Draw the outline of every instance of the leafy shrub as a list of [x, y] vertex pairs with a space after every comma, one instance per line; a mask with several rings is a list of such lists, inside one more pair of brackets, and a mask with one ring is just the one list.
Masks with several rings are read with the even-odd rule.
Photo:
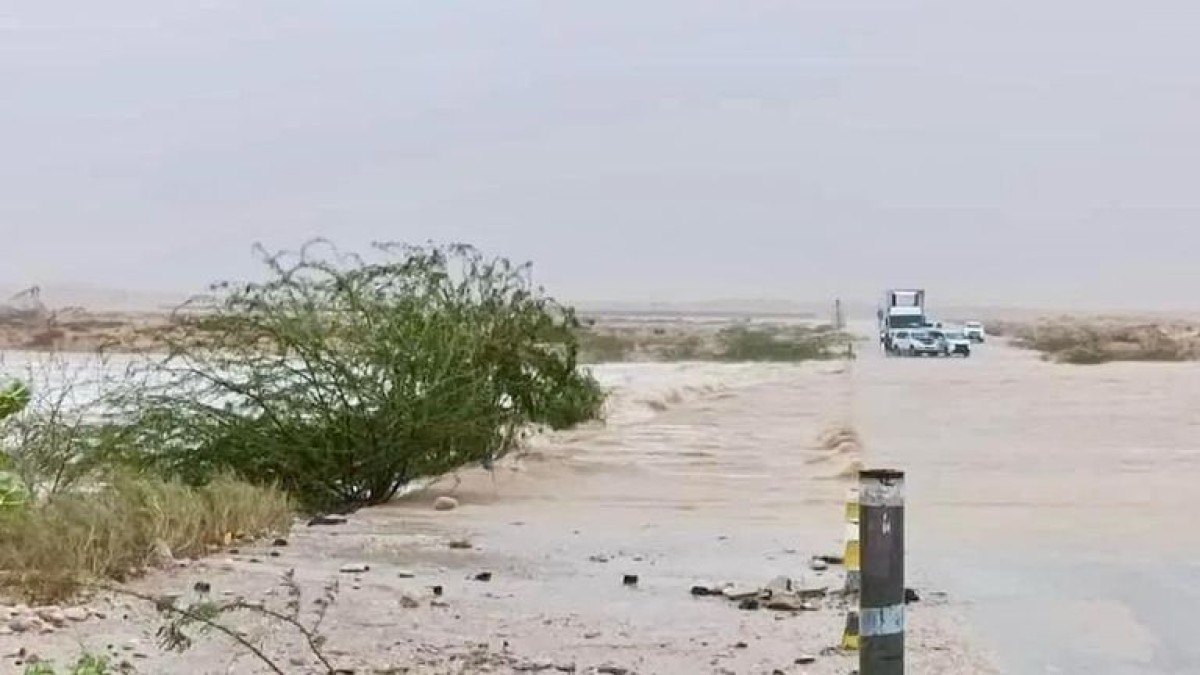
[[[28, 499], [28, 490], [17, 472], [13, 471], [14, 466], [11, 456], [6, 448], [0, 447], [0, 516], [23, 508]], [[11, 382], [0, 389], [0, 425], [5, 425], [7, 419], [21, 412], [29, 403], [30, 393], [26, 385], [20, 382]]]
[[297, 255], [265, 255], [267, 281], [214, 286], [213, 295], [181, 313], [168, 340], [169, 354], [144, 373], [147, 378], [122, 405], [137, 418], [124, 439], [135, 459], [195, 485], [226, 469], [256, 483], [280, 485], [313, 511], [384, 502], [415, 479], [441, 474], [475, 462], [487, 466], [510, 450], [530, 425], [568, 427], [600, 416], [605, 398], [596, 380], [577, 369], [576, 315], [531, 284], [528, 267], [485, 257], [471, 247], [376, 245], [377, 261], [341, 254], [324, 242], [312, 242]]
[[50, 662], [41, 662], [27, 666], [22, 675], [57, 675], [61, 672], [64, 675], [107, 675], [113, 672], [108, 659], [103, 656], [84, 654], [67, 671], [59, 671]]
[[835, 357], [831, 350], [833, 340], [831, 335], [800, 330], [786, 331], [768, 327], [733, 326], [722, 330], [718, 336], [721, 346], [720, 359], [728, 361], [759, 361], [792, 362]]

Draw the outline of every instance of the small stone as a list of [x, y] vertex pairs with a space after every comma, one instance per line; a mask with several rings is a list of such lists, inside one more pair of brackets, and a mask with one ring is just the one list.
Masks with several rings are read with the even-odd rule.
[[459, 504], [458, 500], [448, 496], [439, 496], [434, 503], [434, 509], [438, 511], [450, 511], [458, 508]]
[[739, 641], [733, 646], [737, 649], [747, 649], [749, 644], [743, 641]]
[[778, 576], [773, 579], [765, 586], [765, 590], [769, 591], [772, 595], [792, 592], [793, 588], [792, 580], [788, 577], [784, 576]]
[[758, 600], [753, 598], [748, 598], [741, 601], [738, 606], [739, 609], [745, 611], [752, 611], [760, 609], [760, 604]]
[[795, 665], [806, 665], [811, 664], [816, 662], [817, 658], [816, 656], [807, 654], [802, 654], [794, 660]]
[[297, 667], [302, 667], [307, 665], [307, 661], [302, 657], [296, 656], [292, 656], [289, 660], [290, 665]]
[[606, 555], [601, 554], [597, 554], [589, 557], [589, 561], [595, 563], [606, 563], [610, 561], [610, 558]]
[[742, 586], [730, 586], [723, 589], [722, 594], [727, 598], [731, 600], [742, 600], [756, 597], [759, 593], [759, 589], [755, 589]]
[[589, 639], [587, 640], [595, 639], [601, 636], [601, 633], [597, 631], [591, 631], [593, 632], [588, 632], [583, 635], [584, 639]]
[[440, 585], [436, 585], [431, 587], [432, 593], [437, 597], [441, 597], [444, 592], [444, 587]]
[[614, 665], [606, 665], [608, 664], [597, 667], [596, 671], [598, 675], [630, 675], [630, 670], [626, 668]]
[[812, 570], [817, 571], [825, 571], [829, 568], [829, 564], [821, 558], [815, 557], [810, 560], [809, 566]]
[[134, 640], [130, 640], [125, 644], [121, 647], [125, 651], [135, 651], [140, 647], [140, 643], [135, 639]]
[[492, 573], [487, 571], [478, 573], [474, 577], [474, 581], [485, 582], [490, 582], [492, 579]]
[[277, 558], [281, 556], [281, 552], [274, 550], [272, 550], [268, 552], [269, 557]]
[[39, 618], [30, 616], [19, 616], [9, 621], [8, 628], [15, 633], [39, 632], [45, 628], [44, 624]]
[[473, 546], [468, 540], [462, 539], [450, 541], [448, 545], [450, 549], [461, 550], [465, 550], [472, 549]]
[[339, 569], [340, 573], [353, 574], [363, 573], [370, 570], [369, 564], [361, 563], [349, 563], [341, 566]]
[[73, 622], [82, 622], [87, 621], [90, 616], [90, 612], [86, 608], [78, 607], [67, 608], [64, 613], [65, 618]]
[[416, 577], [415, 573], [409, 570], [399, 570], [397, 573], [397, 577], [406, 579]]
[[56, 606], [50, 606], [37, 609], [36, 613], [41, 620], [57, 627], [64, 626], [67, 622], [67, 618], [62, 610]]
[[308, 521], [308, 526], [328, 526], [341, 525], [347, 522], [346, 518], [339, 516], [317, 516]]
[[905, 588], [905, 595], [904, 600], [906, 604], [919, 602], [921, 598], [915, 590], [911, 588]]
[[638, 585], [639, 581], [638, 575], [631, 574], [627, 574], [623, 576], [623, 585], [630, 587], [634, 587]]
[[272, 546], [277, 547], [285, 547], [289, 545], [289, 541], [285, 538], [275, 538], [272, 543]]
[[211, 583], [204, 581], [199, 581], [194, 584], [193, 589], [197, 594], [207, 594], [211, 592]]
[[406, 593], [401, 595], [400, 603], [401, 607], [408, 609], [412, 609], [420, 607], [421, 605], [420, 601], [414, 596], [408, 593]]
[[151, 560], [151, 564], [163, 567], [171, 566], [175, 561], [175, 556], [170, 546], [165, 540], [159, 539], [154, 542]]

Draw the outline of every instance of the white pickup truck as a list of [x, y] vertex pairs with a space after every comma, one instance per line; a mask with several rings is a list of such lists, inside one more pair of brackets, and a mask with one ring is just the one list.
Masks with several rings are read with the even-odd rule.
[[986, 332], [983, 324], [979, 322], [973, 321], [964, 323], [964, 333], [966, 338], [974, 342], [982, 343], [985, 342]]

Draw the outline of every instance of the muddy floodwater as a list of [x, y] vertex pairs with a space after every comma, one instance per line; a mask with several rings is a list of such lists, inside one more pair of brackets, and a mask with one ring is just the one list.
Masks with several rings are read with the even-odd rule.
[[[360, 511], [342, 526], [297, 528], [286, 548], [246, 547], [139, 582], [143, 590], [189, 592], [196, 580], [209, 581], [217, 595], [277, 601], [279, 574], [294, 568], [310, 602], [331, 578], [339, 579], [339, 596], [325, 623], [333, 658], [358, 672], [404, 666], [414, 673], [586, 672], [602, 665], [638, 673], [847, 673], [855, 658], [836, 652], [845, 614], [832, 600], [809, 612], [744, 611], [724, 599], [691, 597], [696, 583], [761, 585], [782, 574], [805, 586], [840, 587], [842, 571], [811, 571], [809, 556], [841, 552], [846, 477], [859, 464], [905, 469], [908, 476], [908, 581], [924, 598], [908, 608], [910, 673], [1200, 673], [1200, 647], [1186, 635], [1200, 588], [1200, 545], [1190, 504], [1200, 471], [1200, 367], [1176, 364], [1052, 365], [1001, 344], [985, 344], [969, 359], [890, 359], [865, 345], [856, 361], [790, 365], [626, 364], [597, 367], [596, 373], [615, 392], [606, 424], [540, 437], [523, 457], [490, 473], [472, 469], [387, 507]], [[153, 650], [155, 619], [147, 608], [97, 597], [109, 617], [48, 636], [0, 635], [0, 653], [24, 648], [61, 659], [85, 647], [112, 651], [147, 673], [259, 673], [251, 662], [214, 637], [182, 658]], [[284, 660], [287, 672], [316, 672], [295, 639], [254, 619], [241, 626]], [[836, 426], [855, 429], [862, 442], [828, 447], [821, 435]], [[453, 511], [434, 511], [432, 502], [450, 493], [462, 504]], [[349, 562], [369, 564], [367, 573], [338, 573]], [[636, 587], [622, 584], [624, 575], [638, 575]]]

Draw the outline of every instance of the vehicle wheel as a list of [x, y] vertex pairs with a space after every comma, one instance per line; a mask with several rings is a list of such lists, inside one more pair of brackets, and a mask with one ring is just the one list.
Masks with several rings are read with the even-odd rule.
[[908, 350], [908, 356], [912, 357], [916, 357], [916, 352], [915, 348], [911, 347]]

